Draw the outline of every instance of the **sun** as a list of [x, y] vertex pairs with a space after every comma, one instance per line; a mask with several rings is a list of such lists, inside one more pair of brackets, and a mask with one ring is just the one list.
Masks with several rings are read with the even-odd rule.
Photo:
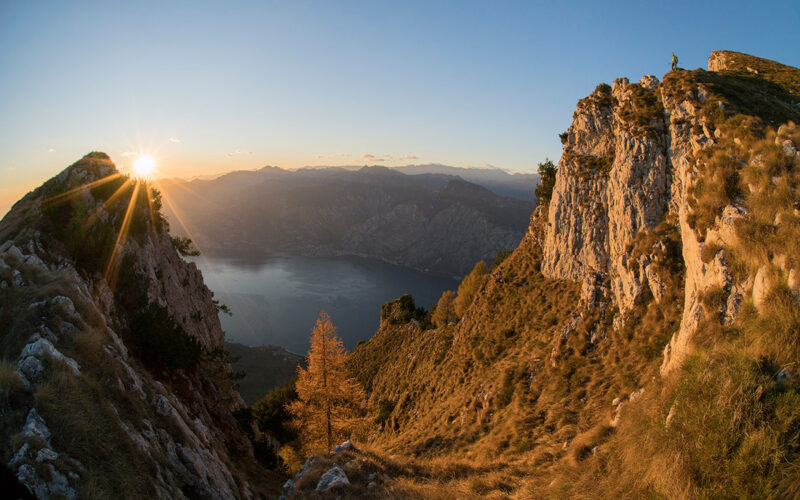
[[134, 162], [134, 171], [137, 177], [145, 179], [149, 177], [155, 169], [156, 165], [155, 159], [151, 156], [147, 155], [139, 155]]

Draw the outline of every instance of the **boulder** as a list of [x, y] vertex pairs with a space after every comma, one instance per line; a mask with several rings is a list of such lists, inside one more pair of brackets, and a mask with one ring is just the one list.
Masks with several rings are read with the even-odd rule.
[[75, 360], [64, 355], [49, 341], [43, 338], [38, 338], [24, 347], [20, 356], [22, 358], [32, 356], [41, 359], [46, 355], [67, 365], [73, 372], [77, 376], [80, 372], [79, 365]]
[[33, 356], [28, 356], [21, 359], [18, 363], [18, 370], [29, 382], [36, 382], [44, 369], [42, 362], [37, 358]]
[[643, 76], [639, 82], [641, 86], [649, 90], [654, 90], [659, 86], [659, 82], [658, 78], [651, 74]]
[[337, 465], [333, 465], [320, 479], [316, 487], [316, 491], [322, 492], [327, 491], [333, 488], [345, 486], [350, 486], [350, 483], [344, 471]]
[[293, 479], [295, 483], [304, 475], [313, 468], [315, 464], [319, 461], [318, 457], [314, 455], [310, 455], [307, 459], [299, 471], [295, 475]]
[[46, 474], [39, 474], [36, 468], [29, 464], [25, 464], [20, 467], [18, 471], [17, 478], [20, 482], [28, 487], [39, 499], [62, 498], [69, 500], [73, 500], [77, 498], [77, 493], [69, 484], [67, 477], [50, 464], [48, 464]]
[[339, 454], [345, 451], [350, 450], [355, 450], [355, 448], [349, 440], [348, 440], [339, 445], [335, 446], [333, 452], [335, 454]]
[[764, 304], [766, 297], [769, 292], [769, 271], [767, 265], [760, 267], [756, 274], [753, 285], [752, 296], [753, 302], [757, 309], [761, 310]]
[[27, 416], [26, 422], [22, 429], [22, 436], [34, 437], [42, 440], [48, 444], [51, 436], [51, 433], [42, 417], [37, 412], [36, 408], [32, 408], [29, 412]]

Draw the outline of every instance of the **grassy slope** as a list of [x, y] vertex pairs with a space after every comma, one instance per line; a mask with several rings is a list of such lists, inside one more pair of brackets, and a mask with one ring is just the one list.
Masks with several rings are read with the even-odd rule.
[[[758, 73], [674, 72], [664, 79], [665, 92], [684, 92], [702, 82], [713, 94], [700, 112], [710, 126], [721, 130], [716, 146], [696, 157], [699, 187], [693, 190], [696, 224], [710, 223], [726, 204], [740, 204], [752, 214], [738, 226], [738, 246], [726, 250], [739, 282], [747, 281], [764, 265], [772, 277], [768, 303], [760, 312], [746, 299], [737, 323], [722, 326], [712, 297], [705, 297], [707, 313], [693, 354], [675, 377], [660, 379], [661, 349], [678, 325], [683, 300], [681, 255], [667, 254], [661, 262], [671, 279], [668, 296], [660, 305], [648, 300], [637, 308], [619, 333], [608, 327], [609, 313], [579, 309], [577, 284], [547, 281], [538, 271], [539, 250], [532, 240], [525, 241], [491, 276], [460, 323], [424, 332], [414, 325], [382, 326], [373, 339], [353, 351], [350, 363], [375, 402], [393, 410], [371, 442], [380, 449], [404, 456], [409, 463], [434, 456], [437, 463], [464, 464], [469, 473], [452, 475], [444, 466], [440, 475], [405, 479], [408, 491], [440, 497], [449, 490], [481, 495], [606, 497], [610, 496], [681, 497], [784, 497], [798, 494], [800, 475], [800, 397], [798, 383], [800, 319], [796, 299], [784, 285], [789, 271], [798, 267], [800, 165], [776, 147], [775, 137], [800, 139], [798, 129], [787, 125], [778, 135], [773, 127], [799, 116], [795, 103], [800, 71], [761, 64]], [[634, 251], [650, 252], [658, 240], [676, 240], [677, 236], [666, 224], [655, 232], [638, 236]], [[571, 317], [579, 317], [576, 327], [554, 357], [560, 327]], [[623, 402], [618, 426], [609, 426], [618, 396]], [[586, 337], [597, 327], [606, 337], [594, 347]], [[715, 162], [723, 157], [736, 159], [734, 168]], [[492, 462], [505, 464], [499, 470], [484, 469]]]

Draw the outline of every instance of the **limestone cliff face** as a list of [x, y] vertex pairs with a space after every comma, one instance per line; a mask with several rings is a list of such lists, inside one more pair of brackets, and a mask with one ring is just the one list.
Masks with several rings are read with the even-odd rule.
[[[258, 470], [250, 443], [232, 412], [244, 405], [230, 378], [231, 367], [221, 354], [224, 336], [210, 292], [195, 265], [182, 260], [158, 215], [142, 218], [137, 231], [134, 213], [126, 224], [121, 218], [137, 188], [123, 183], [112, 163], [101, 153], [84, 158], [18, 202], [0, 224], [0, 349], [4, 360], [15, 360], [5, 392], [0, 449], [4, 460], [21, 481], [41, 498], [127, 495], [160, 498], [249, 498], [260, 494], [254, 480], [243, 471]], [[98, 192], [105, 180], [119, 178], [122, 210], [115, 209], [114, 197]], [[151, 347], [141, 338], [166, 332], [176, 336], [173, 345], [148, 337], [157, 347]], [[102, 250], [109, 237], [115, 243], [114, 264], [108, 266]], [[177, 370], [169, 365], [188, 351], [194, 358]], [[108, 229], [128, 227], [127, 239]], [[145, 311], [157, 311], [149, 323]], [[152, 356], [167, 361], [155, 365]]]
[[655, 228], [661, 221], [667, 209], [672, 179], [666, 152], [666, 128], [663, 116], [648, 110], [641, 124], [628, 115], [648, 100], [656, 101], [656, 80], [646, 76], [641, 83], [632, 85], [625, 79], [618, 79], [611, 88], [601, 86], [587, 98], [579, 102], [563, 153], [549, 210], [550, 225], [547, 232], [543, 265], [544, 274], [553, 278], [579, 280], [587, 275], [599, 272], [611, 275], [617, 304], [622, 311], [629, 309], [638, 298], [644, 262], [628, 262], [628, 246], [640, 230]]
[[[542, 272], [552, 278], [585, 281], [583, 296], [594, 293], [597, 277], [610, 278], [611, 300], [619, 312], [613, 324], [618, 327], [624, 323], [625, 314], [648, 293], [659, 301], [663, 281], [652, 251], [632, 253], [640, 232], [667, 228], [679, 231], [685, 268], [684, 312], [680, 328], [666, 347], [662, 372], [669, 371], [683, 359], [703, 313], [699, 298], [707, 290], [720, 287], [728, 296], [723, 313], [727, 321], [733, 321], [744, 295], [752, 290], [733, 283], [723, 249], [703, 262], [701, 254], [705, 245], [722, 245], [732, 239], [736, 219], [747, 216], [744, 209], [733, 205], [727, 207], [703, 235], [690, 224], [690, 191], [697, 176], [699, 153], [717, 141], [708, 113], [721, 112], [733, 100], [731, 95], [716, 90], [715, 81], [705, 73], [678, 71], [669, 73], [662, 82], [649, 75], [633, 85], [626, 79], [617, 79], [611, 87], [602, 84], [590, 95], [579, 102], [565, 144], [549, 209]], [[709, 59], [709, 71], [741, 70], [744, 58], [748, 71], [756, 73], [761, 60], [741, 54], [715, 51]]]

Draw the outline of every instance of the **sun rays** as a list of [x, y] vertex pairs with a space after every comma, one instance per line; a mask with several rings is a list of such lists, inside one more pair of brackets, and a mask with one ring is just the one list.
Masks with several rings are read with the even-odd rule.
[[[116, 240], [104, 274], [104, 278], [110, 285], [114, 283], [119, 269], [117, 257], [122, 254], [128, 235], [132, 217], [136, 207], [140, 187], [144, 181], [134, 181], [134, 188]], [[128, 184], [130, 181], [126, 181]]]
[[156, 168], [156, 161], [151, 155], [139, 155], [133, 163], [133, 172], [138, 178], [147, 180], [151, 178]]
[[[108, 224], [115, 228], [114, 241], [109, 253], [102, 244], [96, 248], [97, 270], [103, 270], [103, 277], [111, 288], [114, 288], [119, 266], [135, 220], [144, 218], [146, 227], [137, 221], [138, 227], [147, 231], [154, 231], [163, 220], [158, 210], [161, 202], [155, 202], [156, 195], [146, 180], [123, 175], [118, 172], [114, 172], [106, 176], [77, 186], [51, 196], [44, 197], [41, 202], [43, 209], [69, 214], [83, 205], [84, 215], [65, 224], [66, 230], [84, 234], [96, 224]], [[86, 206], [87, 201], [93, 197], [97, 203]], [[120, 206], [123, 202], [125, 207], [123, 212]]]
[[[161, 209], [167, 209], [172, 221], [177, 224], [186, 236], [195, 239], [179, 208], [158, 181], [147, 179], [156, 166], [152, 158], [141, 155], [129, 173], [123, 174], [117, 170], [106, 154], [92, 153], [74, 165], [75, 169], [59, 179], [55, 179], [45, 190], [40, 202], [42, 208], [60, 228], [68, 250], [81, 270], [94, 274], [101, 275], [111, 289], [115, 291], [128, 248], [134, 248], [150, 239], [158, 245], [163, 243], [163, 239], [171, 236], [165, 230], [169, 227]], [[76, 179], [85, 179], [80, 185], [76, 186]]]

